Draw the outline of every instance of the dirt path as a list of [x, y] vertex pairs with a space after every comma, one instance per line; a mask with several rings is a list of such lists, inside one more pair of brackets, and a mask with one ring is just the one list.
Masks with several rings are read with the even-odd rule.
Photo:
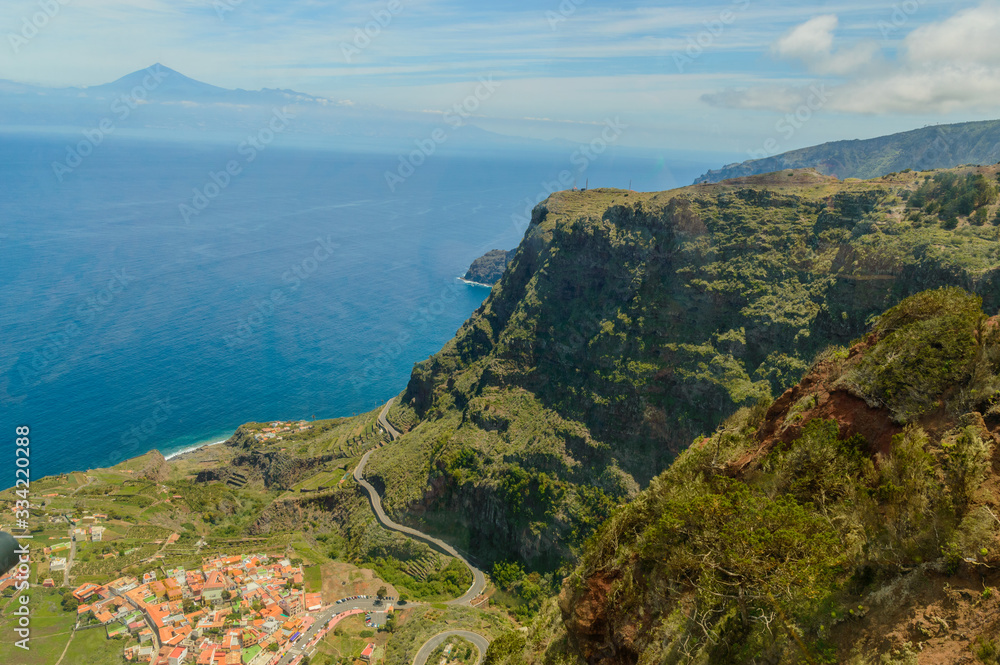
[[69, 647], [75, 636], [76, 630], [75, 632], [75, 628], [71, 633], [69, 639], [66, 644], [62, 653], [59, 658], [54, 665], [60, 665], [65, 656], [68, 651]]

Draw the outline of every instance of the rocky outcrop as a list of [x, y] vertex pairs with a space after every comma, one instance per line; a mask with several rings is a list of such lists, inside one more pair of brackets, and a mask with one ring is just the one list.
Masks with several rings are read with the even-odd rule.
[[474, 261], [465, 275], [464, 280], [492, 286], [500, 279], [514, 255], [516, 250], [506, 250], [494, 249]]
[[163, 455], [157, 450], [152, 450], [146, 455], [147, 463], [137, 477], [155, 482], [162, 482], [169, 476], [169, 465]]
[[224, 445], [243, 450], [250, 450], [258, 447], [259, 443], [255, 436], [255, 431], [252, 424], [246, 424], [240, 426], [236, 431], [229, 439], [225, 441]]
[[223, 466], [200, 470], [196, 477], [196, 482], [223, 482], [237, 489], [252, 484], [258, 484], [267, 489], [287, 489], [325, 465], [336, 460], [339, 456], [331, 454], [309, 457], [298, 457], [256, 439], [252, 423], [239, 427], [232, 437], [224, 444], [235, 449], [235, 455]]
[[625, 635], [637, 628], [635, 623], [622, 627], [624, 631], [617, 631], [608, 612], [608, 606], [613, 584], [618, 581], [617, 574], [613, 573], [599, 573], [587, 578], [576, 588], [565, 587], [558, 597], [558, 605], [570, 644], [586, 662], [621, 663], [635, 663], [639, 657]]

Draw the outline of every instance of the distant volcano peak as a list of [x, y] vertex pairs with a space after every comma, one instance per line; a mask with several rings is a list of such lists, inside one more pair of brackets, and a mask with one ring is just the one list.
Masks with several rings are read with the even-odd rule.
[[145, 88], [147, 92], [157, 91], [159, 95], [171, 96], [178, 95], [184, 96], [195, 95], [219, 95], [227, 92], [224, 88], [201, 82], [184, 75], [177, 71], [160, 63], [155, 63], [145, 69], [141, 69], [126, 75], [110, 83], [91, 87], [87, 90], [128, 93], [138, 87]]

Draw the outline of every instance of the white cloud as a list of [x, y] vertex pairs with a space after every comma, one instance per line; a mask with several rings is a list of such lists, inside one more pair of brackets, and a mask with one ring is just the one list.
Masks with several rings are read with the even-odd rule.
[[776, 41], [771, 51], [780, 58], [801, 61], [812, 71], [821, 74], [845, 75], [870, 65], [877, 57], [880, 48], [872, 41], [863, 41], [850, 48], [833, 51], [834, 33], [840, 21], [834, 13], [816, 17], [791, 29]]
[[832, 51], [833, 41], [833, 31], [839, 23], [837, 15], [829, 14], [814, 18], [790, 30], [777, 41], [774, 46], [774, 52], [781, 57], [793, 59], [810, 60], [827, 55]]
[[[881, 114], [893, 113], [919, 115], [961, 112], [995, 112], [1000, 105], [1000, 2], [988, 0], [976, 7], [960, 11], [945, 19], [913, 29], [904, 39], [901, 56], [895, 62], [886, 62], [873, 43], [863, 42], [846, 49], [835, 49], [835, 31], [839, 22], [834, 14], [817, 17], [792, 29], [775, 42], [771, 51], [780, 57], [803, 62], [812, 73], [822, 76], [841, 76], [843, 80], [831, 82], [828, 109], [850, 113]], [[809, 95], [808, 90], [796, 82], [762, 88], [730, 89], [701, 96], [703, 101], [716, 107], [736, 109], [766, 109], [784, 112], [799, 105]]]
[[987, 111], [1000, 108], [1000, 72], [996, 68], [976, 64], [966, 65], [944, 63], [931, 67], [896, 71], [887, 76], [856, 81], [836, 89], [833, 107], [843, 111], [863, 113], [900, 113], [904, 114], [949, 113], [966, 110]]
[[907, 59], [912, 63], [955, 63], [1000, 65], [1000, 3], [988, 1], [977, 7], [961, 11], [941, 22], [917, 28], [908, 35], [904, 42]]

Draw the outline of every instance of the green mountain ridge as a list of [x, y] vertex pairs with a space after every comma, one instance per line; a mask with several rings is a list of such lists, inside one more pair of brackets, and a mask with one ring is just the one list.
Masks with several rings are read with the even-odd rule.
[[767, 173], [788, 169], [814, 168], [821, 173], [842, 178], [873, 178], [908, 168], [925, 170], [957, 167], [966, 164], [993, 164], [1000, 161], [1000, 120], [937, 125], [872, 139], [836, 141], [728, 165], [716, 170], [710, 170], [695, 180], [695, 184], [706, 182], [715, 183], [723, 180]]
[[[863, 334], [869, 320], [909, 295], [941, 285], [959, 286], [981, 295], [990, 312], [1000, 306], [996, 167], [930, 173], [904, 172], [874, 180], [843, 182], [812, 170], [785, 172], [658, 193], [639, 193], [605, 189], [557, 193], [535, 208], [529, 228], [511, 264], [488, 299], [440, 352], [415, 366], [409, 384], [388, 418], [407, 433], [390, 449], [374, 452], [366, 473], [382, 491], [387, 512], [445, 537], [483, 560], [516, 559], [531, 567], [552, 568], [574, 559], [585, 538], [621, 503], [632, 499], [698, 435], [711, 432], [733, 412], [782, 392], [803, 377], [815, 354], [831, 344], [843, 344]], [[959, 215], [949, 201], [969, 200]]]

